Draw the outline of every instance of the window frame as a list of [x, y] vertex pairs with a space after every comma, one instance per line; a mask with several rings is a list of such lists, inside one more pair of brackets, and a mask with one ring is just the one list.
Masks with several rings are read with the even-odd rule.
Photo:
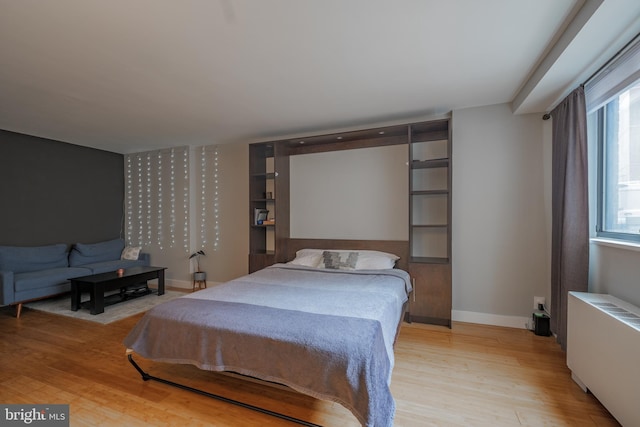
[[[594, 113], [597, 121], [595, 131], [596, 135], [597, 167], [596, 200], [596, 237], [632, 242], [640, 242], [640, 234], [610, 231], [606, 231], [604, 228], [606, 201], [606, 181], [605, 177], [606, 173], [607, 155], [607, 114], [606, 110], [609, 103], [606, 103], [598, 108]], [[634, 86], [634, 83], [624, 89], [626, 90]]]

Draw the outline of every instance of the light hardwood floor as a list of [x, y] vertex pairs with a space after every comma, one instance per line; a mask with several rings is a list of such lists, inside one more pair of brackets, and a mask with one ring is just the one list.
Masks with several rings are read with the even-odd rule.
[[[565, 363], [565, 355], [552, 338], [539, 337], [525, 330], [456, 323], [451, 328], [404, 323], [395, 349], [396, 361], [392, 381], [392, 390], [397, 406], [395, 426], [615, 426], [619, 425], [592, 395], [583, 393], [572, 381]], [[19, 320], [11, 307], [0, 308], [0, 403], [69, 403], [71, 426], [285, 426], [291, 423], [152, 381], [144, 382], [126, 359], [122, 340], [141, 315], [105, 325], [25, 309]], [[335, 403], [321, 401], [295, 393], [198, 370], [194, 367], [160, 364], [137, 358], [143, 368], [153, 375], [170, 379], [326, 426], [358, 426], [357, 421], [347, 410]]]

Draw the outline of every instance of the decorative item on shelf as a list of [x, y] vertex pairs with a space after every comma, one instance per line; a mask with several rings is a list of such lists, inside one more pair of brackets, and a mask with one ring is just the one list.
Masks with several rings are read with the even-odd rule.
[[263, 225], [263, 222], [267, 219], [269, 211], [265, 209], [260, 209], [256, 208], [255, 210], [254, 208], [254, 224], [257, 225]]
[[193, 274], [193, 287], [192, 291], [196, 289], [196, 284], [198, 285], [198, 289], [207, 288], [206, 279], [206, 272], [200, 271], [199, 260], [200, 256], [207, 256], [203, 250], [200, 250], [192, 254], [191, 254], [189, 258], [190, 260], [194, 258], [196, 259], [196, 270]]
[[269, 200], [273, 199], [273, 193], [271, 192], [267, 192], [263, 195], [265, 195], [265, 199]]
[[275, 219], [267, 219], [262, 222], [262, 225], [275, 225]]

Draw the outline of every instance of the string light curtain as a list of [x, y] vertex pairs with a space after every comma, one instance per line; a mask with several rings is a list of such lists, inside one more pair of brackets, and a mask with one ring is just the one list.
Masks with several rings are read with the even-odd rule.
[[190, 247], [189, 208], [190, 204], [189, 183], [189, 147], [175, 148], [125, 155], [125, 222], [125, 239], [129, 245], [146, 247], [155, 246], [162, 250], [168, 248], [179, 248], [189, 253]]
[[195, 199], [195, 206], [197, 217], [195, 224], [197, 231], [196, 235], [198, 240], [197, 245], [200, 249], [207, 250], [218, 250], [220, 241], [219, 207], [219, 151], [215, 145], [196, 147], [194, 154], [198, 160], [194, 166], [197, 180]]

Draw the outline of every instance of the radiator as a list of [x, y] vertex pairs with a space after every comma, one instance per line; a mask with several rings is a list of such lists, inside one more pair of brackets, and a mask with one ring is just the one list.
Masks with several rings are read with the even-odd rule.
[[570, 292], [568, 302], [567, 329], [567, 364], [572, 372], [572, 378], [585, 391], [590, 391], [623, 426], [640, 426], [640, 308], [609, 295], [574, 292]]

